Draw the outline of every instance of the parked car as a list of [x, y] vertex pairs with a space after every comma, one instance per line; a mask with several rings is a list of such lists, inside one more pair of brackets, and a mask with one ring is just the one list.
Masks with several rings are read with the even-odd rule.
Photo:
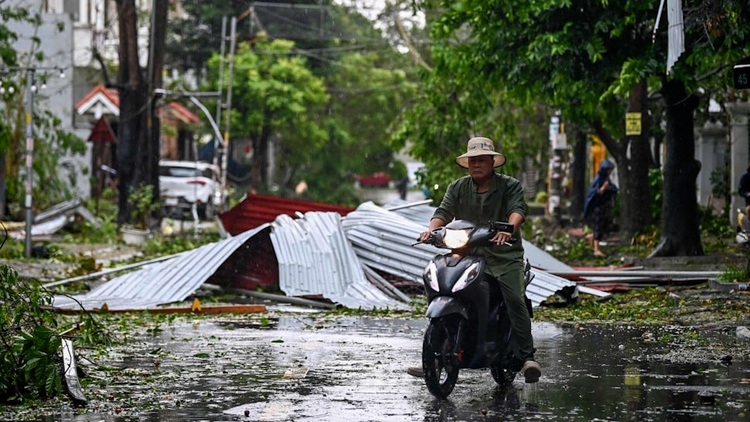
[[217, 207], [221, 206], [222, 200], [226, 198], [226, 194], [222, 195], [220, 172], [218, 166], [209, 163], [197, 161], [183, 161], [161, 160], [159, 164], [159, 180], [161, 196], [167, 215], [180, 217], [192, 209], [193, 204], [197, 206], [198, 217], [202, 219], [211, 219], [215, 216]]
[[355, 176], [355, 180], [358, 182], [360, 187], [389, 187], [391, 182], [388, 174], [383, 172], [380, 172], [369, 175], [359, 175]]

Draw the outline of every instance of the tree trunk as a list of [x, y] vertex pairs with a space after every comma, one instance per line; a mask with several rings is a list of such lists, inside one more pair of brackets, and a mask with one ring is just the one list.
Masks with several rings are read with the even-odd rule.
[[143, 148], [147, 153], [146, 161], [147, 165], [147, 173], [144, 181], [152, 186], [152, 199], [155, 204], [161, 202], [159, 178], [159, 162], [161, 155], [161, 132], [160, 121], [156, 112], [156, 98], [153, 94], [154, 90], [163, 86], [162, 74], [166, 44], [166, 30], [169, 4], [169, 0], [153, 0], [152, 19], [150, 25], [152, 33], [149, 41], [148, 76], [148, 88], [145, 94], [149, 105], [149, 114], [147, 118], [147, 148]]
[[[619, 231], [623, 237], [630, 239], [636, 234], [644, 231], [650, 220], [650, 198], [648, 190], [648, 172], [651, 161], [649, 146], [647, 140], [646, 121], [643, 125], [644, 131], [640, 137], [627, 137], [619, 141], [613, 138], [600, 122], [593, 122], [593, 130], [602, 141], [616, 162], [620, 193], [618, 194], [619, 213], [618, 217]], [[636, 88], [631, 95], [631, 108], [639, 107], [645, 110], [645, 86]]]
[[622, 226], [621, 231], [628, 239], [643, 231], [650, 221], [650, 205], [651, 201], [648, 186], [648, 173], [651, 162], [648, 138], [649, 130], [648, 131], [649, 120], [646, 116], [647, 109], [646, 104], [647, 87], [644, 81], [637, 85], [631, 90], [629, 111], [642, 113], [641, 124], [641, 135], [629, 136], [629, 153], [630, 157], [628, 161], [629, 169], [622, 174], [622, 179], [627, 178], [627, 182], [623, 184], [620, 196], [629, 199], [621, 201], [620, 209]]
[[118, 225], [130, 223], [130, 213], [129, 194], [131, 190], [145, 184], [153, 186], [154, 203], [159, 201], [158, 164], [160, 156], [160, 127], [155, 115], [154, 99], [152, 93], [154, 88], [161, 87], [165, 47], [165, 36], [168, 8], [168, 0], [156, 0], [153, 4], [153, 14], [150, 24], [153, 31], [149, 45], [149, 74], [145, 75], [139, 63], [138, 48], [137, 13], [134, 0], [117, 0], [119, 15], [119, 44], [118, 54], [119, 64], [117, 84], [120, 98], [120, 111], [118, 131]]
[[252, 158], [251, 171], [251, 189], [258, 191], [266, 191], [268, 188], [267, 180], [268, 158], [268, 148], [271, 130], [265, 125], [257, 138], [253, 138], [252, 143], [254, 153]]
[[648, 257], [673, 256], [696, 256], [705, 254], [701, 243], [696, 195], [696, 181], [701, 165], [694, 157], [695, 144], [693, 128], [693, 113], [698, 103], [697, 96], [688, 95], [683, 82], [679, 80], [663, 81], [662, 92], [666, 106], [666, 138], [667, 150], [664, 168], [664, 183], [662, 231], [661, 241]]
[[571, 220], [578, 223], [582, 220], [584, 203], [587, 191], [586, 176], [586, 172], [588, 168], [588, 162], [587, 158], [588, 148], [587, 136], [585, 132], [581, 130], [576, 130], [576, 139], [573, 148], [572, 183], [572, 187], [570, 199], [571, 203], [569, 212]]
[[137, 185], [138, 179], [136, 161], [138, 157], [137, 153], [141, 136], [141, 123], [139, 117], [144, 114], [139, 112], [145, 104], [139, 94], [142, 80], [137, 53], [137, 18], [134, 0], [117, 0], [119, 15], [119, 45], [118, 52], [119, 66], [117, 80], [120, 104], [120, 110], [118, 130], [118, 149], [117, 153], [118, 163], [118, 225], [130, 223], [130, 212], [129, 195], [132, 186]]

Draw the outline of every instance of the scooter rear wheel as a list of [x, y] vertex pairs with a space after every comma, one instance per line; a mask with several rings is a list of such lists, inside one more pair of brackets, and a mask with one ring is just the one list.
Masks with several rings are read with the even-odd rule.
[[422, 355], [422, 362], [426, 386], [432, 395], [441, 399], [445, 399], [450, 395], [456, 383], [459, 371], [459, 363], [454, 355], [458, 325], [458, 320], [454, 318], [441, 318], [432, 320], [427, 328], [424, 337]]

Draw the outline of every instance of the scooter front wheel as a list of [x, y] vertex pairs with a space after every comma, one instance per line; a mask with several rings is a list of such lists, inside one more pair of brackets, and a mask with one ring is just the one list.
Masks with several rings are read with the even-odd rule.
[[516, 372], [503, 368], [500, 366], [492, 366], [490, 369], [493, 378], [500, 387], [506, 387], [512, 384], [516, 376]]
[[445, 317], [431, 320], [424, 335], [422, 355], [422, 362], [426, 386], [432, 395], [438, 398], [443, 399], [447, 398], [452, 392], [458, 377], [459, 369], [459, 363], [455, 355], [459, 322], [458, 318]]

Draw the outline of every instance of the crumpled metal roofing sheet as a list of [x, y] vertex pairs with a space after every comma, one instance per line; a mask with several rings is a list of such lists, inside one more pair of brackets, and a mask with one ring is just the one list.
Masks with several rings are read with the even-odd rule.
[[300, 212], [320, 211], [325, 212], [336, 212], [344, 216], [354, 208], [333, 205], [306, 200], [279, 197], [268, 195], [249, 194], [245, 199], [230, 210], [219, 215], [224, 227], [230, 234], [235, 235], [254, 228], [264, 223], [272, 223], [278, 215], [284, 214], [290, 216], [294, 216]]
[[100, 309], [105, 303], [110, 310], [125, 309], [144, 309], [184, 300], [205, 282], [219, 267], [222, 263], [249, 239], [269, 225], [265, 224], [241, 234], [176, 255], [173, 259], [149, 265], [137, 270], [115, 278], [83, 295], [54, 297], [53, 306], [66, 309], [80, 309], [81, 305], [86, 310]]
[[296, 220], [286, 215], [279, 215], [273, 223], [271, 238], [279, 264], [279, 288], [290, 296], [321, 295], [335, 302], [350, 308], [361, 308], [366, 309], [379, 308], [408, 309], [408, 306], [389, 297], [367, 280], [358, 259], [341, 226], [341, 216], [334, 212], [308, 212]]
[[[363, 263], [376, 269], [420, 283], [423, 269], [433, 256], [444, 251], [428, 245], [420, 244], [412, 247], [418, 236], [427, 226], [436, 208], [420, 204], [411, 209], [402, 201], [389, 203], [381, 208], [371, 202], [363, 203], [355, 210], [342, 219], [344, 229]], [[535, 268], [531, 268], [534, 278], [527, 288], [527, 295], [532, 302], [533, 307], [537, 307], [545, 300], [560, 290], [572, 297], [577, 297], [576, 283]], [[525, 250], [528, 242], [524, 241], [525, 256], [534, 267], [534, 261]], [[542, 252], [545, 257], [553, 258], [539, 249], [534, 247], [529, 249], [531, 253]]]
[[362, 263], [370, 267], [421, 284], [421, 276], [426, 265], [440, 250], [431, 245], [419, 244], [412, 246], [426, 226], [421, 225], [407, 219], [398, 214], [380, 207], [371, 202], [366, 202], [342, 219], [342, 226], [357, 255]]

